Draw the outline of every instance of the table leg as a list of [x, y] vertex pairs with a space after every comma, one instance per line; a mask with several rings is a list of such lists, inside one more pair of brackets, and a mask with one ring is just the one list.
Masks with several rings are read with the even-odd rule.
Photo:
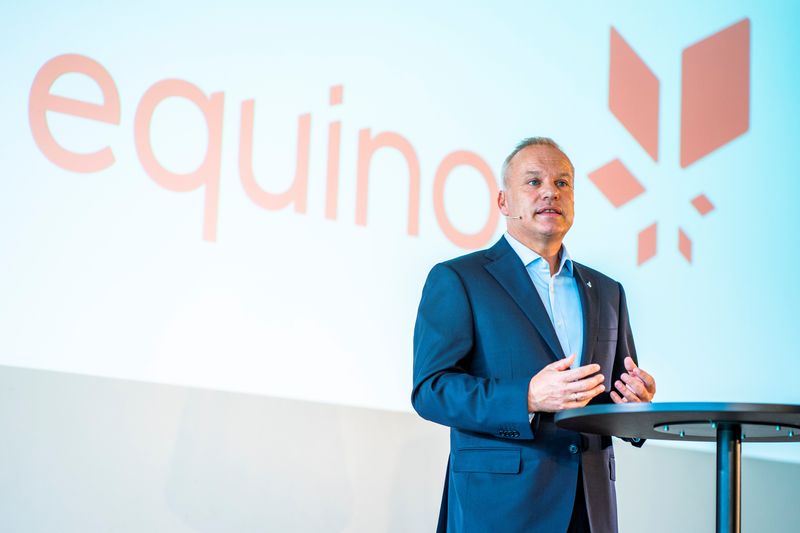
[[740, 533], [741, 529], [741, 425], [732, 423], [717, 423], [717, 476], [716, 515], [717, 533]]

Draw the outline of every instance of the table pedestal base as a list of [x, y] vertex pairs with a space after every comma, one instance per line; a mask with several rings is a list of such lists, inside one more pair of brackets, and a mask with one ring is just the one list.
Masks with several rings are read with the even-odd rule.
[[717, 426], [717, 433], [716, 437], [717, 445], [716, 455], [717, 465], [716, 523], [716, 533], [740, 533], [741, 527], [741, 424], [721, 422]]

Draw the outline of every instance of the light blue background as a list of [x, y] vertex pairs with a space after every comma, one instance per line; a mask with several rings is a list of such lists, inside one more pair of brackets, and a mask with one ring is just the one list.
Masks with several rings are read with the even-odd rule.
[[[388, 3], [199, 4], [142, 2], [126, 6], [38, 3], [5, 7], [2, 23], [4, 82], [0, 87], [0, 156], [5, 170], [0, 185], [0, 363], [399, 410], [410, 410], [411, 329], [424, 276], [435, 262], [464, 253], [444, 238], [431, 209], [433, 176], [439, 162], [454, 149], [474, 150], [495, 169], [520, 137], [545, 134], [556, 139], [571, 157], [577, 170], [576, 223], [566, 240], [575, 259], [611, 275], [625, 285], [642, 366], [658, 377], [659, 401], [741, 401], [800, 403], [795, 317], [798, 299], [798, 184], [795, 167], [800, 67], [799, 6], [793, 2], [638, 3]], [[218, 243], [201, 241], [202, 192], [176, 193], [160, 188], [142, 171], [133, 146], [133, 115], [143, 92], [166, 77], [186, 79], [207, 92], [226, 92]], [[687, 168], [679, 167], [680, 74], [682, 49], [746, 17], [751, 21], [750, 131]], [[74, 174], [50, 164], [33, 142], [26, 114], [32, 80], [45, 61], [64, 53], [82, 53], [101, 63], [116, 81], [122, 104], [122, 122], [114, 127], [51, 114], [50, 125], [60, 143], [79, 151], [110, 144], [118, 162], [97, 174]], [[607, 108], [610, 27], [615, 27], [661, 81], [659, 162], [653, 162]], [[246, 197], [238, 179], [239, 105], [248, 98], [256, 99], [255, 171], [266, 188], [279, 191], [294, 172], [297, 115], [313, 113], [308, 213], [262, 211]], [[410, 141], [420, 158], [422, 185], [420, 236], [405, 235], [407, 180], [404, 162], [390, 151], [373, 158], [368, 226], [354, 225], [357, 136], [360, 128], [398, 132]], [[187, 170], [198, 164], [206, 127], [190, 104], [171, 100], [160, 107], [152, 124], [156, 152], [170, 169]], [[487, 217], [486, 187], [474, 172], [460, 168], [449, 179], [445, 203], [454, 225], [475, 232]], [[648, 192], [620, 209], [614, 209], [587, 178], [588, 173], [619, 156]], [[327, 124], [342, 119], [341, 182], [338, 220], [324, 219]], [[636, 265], [636, 234], [655, 220], [659, 222], [657, 257], [640, 267]], [[100, 96], [91, 81], [65, 78], [56, 85], [59, 93], [89, 100]], [[798, 446], [750, 446], [745, 451], [800, 462]], [[692, 265], [676, 252], [678, 225], [693, 239]], [[717, 208], [701, 218], [688, 201], [702, 191]], [[344, 105], [328, 106], [329, 86], [344, 84]]]

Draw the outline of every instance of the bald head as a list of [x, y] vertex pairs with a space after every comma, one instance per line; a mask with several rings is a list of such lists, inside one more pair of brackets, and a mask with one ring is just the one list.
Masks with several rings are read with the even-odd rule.
[[[501, 172], [503, 188], [507, 190], [508, 186], [509, 167], [512, 165], [512, 161], [519, 152], [530, 146], [549, 146], [561, 152], [569, 162], [569, 159], [557, 143], [549, 137], [530, 137], [524, 139], [519, 142], [511, 153], [505, 159], [502, 166]], [[571, 160], [569, 165], [572, 166]], [[572, 170], [574, 174], [574, 166]]]

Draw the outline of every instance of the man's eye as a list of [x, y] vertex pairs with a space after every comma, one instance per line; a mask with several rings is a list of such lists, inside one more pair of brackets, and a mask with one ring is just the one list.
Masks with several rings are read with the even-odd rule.
[[569, 186], [569, 182], [568, 182], [565, 180], [559, 180], [556, 184], [560, 187], [565, 187]]
[[540, 180], [538, 179], [532, 179], [527, 182], [530, 185], [536, 186], [540, 184]]

